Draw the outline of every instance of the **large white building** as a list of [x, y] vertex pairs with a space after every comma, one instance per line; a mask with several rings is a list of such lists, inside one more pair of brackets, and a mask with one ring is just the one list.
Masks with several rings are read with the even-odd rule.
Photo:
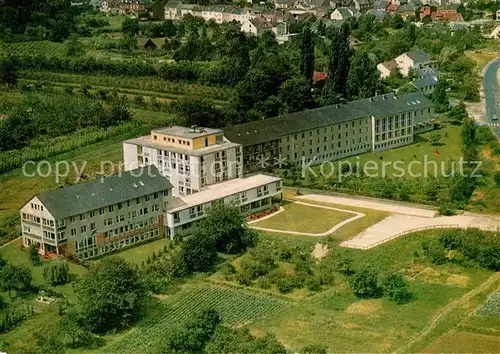
[[172, 126], [152, 131], [150, 135], [128, 140], [123, 143], [124, 163], [126, 170], [134, 169], [138, 167], [151, 164], [156, 166], [165, 177], [173, 184], [173, 196], [183, 196], [196, 193], [206, 186], [236, 178], [242, 177], [241, 146], [224, 138], [222, 130], [205, 128]]

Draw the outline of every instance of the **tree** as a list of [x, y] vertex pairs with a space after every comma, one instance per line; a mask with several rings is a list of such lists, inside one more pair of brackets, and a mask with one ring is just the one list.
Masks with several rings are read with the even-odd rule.
[[302, 77], [297, 78], [293, 78], [286, 81], [281, 85], [278, 94], [278, 98], [280, 102], [283, 106], [283, 113], [290, 113], [305, 110], [303, 109], [311, 108], [313, 104], [311, 95], [311, 91], [309, 83]]
[[441, 139], [441, 134], [438, 132], [433, 132], [430, 136], [430, 138], [429, 139], [432, 145], [437, 145]]
[[414, 24], [408, 23], [405, 27], [405, 39], [412, 47], [415, 43], [417, 38], [416, 27]]
[[29, 246], [28, 250], [28, 254], [27, 255], [29, 260], [32, 265], [38, 265], [41, 263], [40, 258], [39, 251], [39, 247], [38, 243], [33, 243]]
[[447, 96], [447, 92], [448, 86], [446, 80], [442, 77], [438, 82], [432, 95], [432, 101], [436, 106], [436, 112], [443, 112], [447, 110], [449, 103]]
[[240, 328], [234, 329], [223, 326], [219, 326], [216, 330], [211, 339], [205, 346], [204, 351], [207, 354], [234, 353], [251, 353], [282, 354], [286, 353], [286, 349], [277, 341], [275, 337], [269, 334], [262, 338], [257, 338], [252, 335], [247, 328]]
[[328, 75], [323, 91], [323, 99], [326, 104], [333, 104], [339, 101], [340, 98], [345, 97], [346, 93], [348, 76], [350, 67], [351, 50], [349, 46], [349, 30], [348, 25], [344, 23], [339, 31], [334, 33], [332, 37], [332, 42], [329, 59], [328, 70], [327, 69]]
[[374, 270], [368, 269], [364, 269], [357, 272], [354, 276], [349, 279], [349, 284], [355, 295], [359, 297], [373, 297], [379, 295], [380, 290], [378, 286], [378, 278], [377, 274]]
[[299, 70], [300, 74], [304, 77], [306, 81], [310, 86], [312, 83], [314, 68], [314, 45], [312, 33], [309, 26], [305, 26], [302, 33], [300, 45]]
[[195, 353], [201, 353], [206, 343], [210, 340], [221, 320], [219, 314], [214, 309], [208, 309], [192, 319], [185, 325], [181, 327], [174, 328], [168, 335], [162, 346], [162, 352]]
[[384, 282], [384, 294], [388, 295], [389, 299], [397, 304], [402, 304], [408, 302], [411, 296], [411, 294], [408, 289], [408, 283], [401, 275], [397, 274], [391, 274]]
[[22, 266], [17, 267], [10, 264], [6, 264], [0, 272], [0, 287], [7, 291], [10, 298], [12, 290], [21, 291], [27, 291], [31, 289], [31, 285], [32, 277], [31, 271], [27, 268]]
[[404, 27], [405, 26], [405, 22], [401, 15], [399, 14], [395, 14], [392, 18], [391, 24], [394, 29], [400, 29]]
[[181, 99], [173, 104], [173, 108], [178, 115], [184, 119], [184, 126], [190, 126], [210, 127], [212, 128], [223, 127], [224, 123], [222, 113], [215, 107], [206, 101], [193, 98], [188, 99]]
[[137, 319], [144, 304], [147, 298], [145, 291], [144, 285], [138, 275], [137, 268], [128, 263], [123, 258], [106, 258], [98, 263], [93, 263], [90, 268], [88, 275], [80, 279], [75, 286], [75, 291], [78, 296], [85, 321], [90, 330], [97, 333], [102, 333], [115, 328], [122, 328], [130, 324]]
[[84, 316], [79, 312], [77, 308], [71, 306], [66, 312], [66, 313], [60, 321], [59, 332], [62, 336], [69, 339], [72, 347], [80, 346], [88, 344], [92, 338], [92, 334], [87, 329]]
[[500, 172], [496, 172], [494, 176], [494, 180], [497, 187], [500, 187]]
[[371, 97], [375, 95], [376, 91], [379, 87], [379, 79], [380, 75], [375, 62], [370, 58], [367, 52], [363, 51], [355, 55], [351, 63], [348, 76], [347, 91], [347, 95], [349, 99], [353, 99]]
[[70, 281], [69, 274], [69, 270], [68, 263], [64, 261], [54, 261], [46, 264], [43, 269], [43, 277], [46, 281], [52, 285], [59, 285], [64, 284]]
[[122, 32], [127, 35], [132, 37], [137, 35], [140, 31], [140, 27], [138, 19], [133, 19], [128, 17], [123, 21], [122, 26]]
[[177, 28], [175, 25], [174, 21], [170, 19], [168, 19], [162, 22], [161, 29], [164, 37], [173, 37], [175, 36], [177, 32]]
[[14, 87], [17, 83], [18, 78], [17, 73], [17, 67], [13, 59], [9, 57], [0, 61], [0, 67], [1, 73], [0, 82], [10, 87]]

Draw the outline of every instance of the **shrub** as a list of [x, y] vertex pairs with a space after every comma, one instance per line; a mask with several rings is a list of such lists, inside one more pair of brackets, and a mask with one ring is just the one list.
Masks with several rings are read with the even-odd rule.
[[54, 262], [50, 262], [45, 265], [43, 269], [43, 277], [46, 281], [52, 285], [58, 285], [67, 283], [70, 280], [69, 275], [69, 270], [68, 263], [63, 261], [58, 261]]
[[305, 347], [300, 350], [299, 353], [304, 354], [327, 354], [327, 350], [324, 346], [316, 344], [312, 344]]
[[425, 254], [431, 263], [438, 265], [446, 263], [445, 250], [442, 244], [437, 240], [434, 240], [430, 241], [424, 242], [423, 246], [424, 254]]
[[373, 270], [369, 269], [363, 269], [355, 274], [352, 278], [349, 279], [349, 284], [355, 295], [359, 297], [374, 297], [380, 294], [380, 290], [378, 286], [378, 277], [377, 273]]
[[288, 293], [292, 291], [295, 287], [295, 283], [294, 279], [289, 277], [285, 277], [285, 278], [280, 279], [277, 283], [278, 290], [282, 293]]
[[243, 285], [248, 286], [251, 284], [252, 279], [250, 275], [248, 273], [244, 272], [241, 272], [236, 275], [236, 280], [239, 284]]
[[264, 276], [257, 279], [256, 284], [259, 288], [265, 289], [269, 289], [270, 288], [272, 284], [271, 280], [267, 277]]
[[226, 280], [230, 280], [231, 277], [235, 274], [236, 274], [236, 269], [231, 263], [227, 262], [225, 263], [223, 263], [219, 268], [219, 270], [221, 274]]
[[346, 276], [350, 276], [354, 274], [354, 270], [352, 264], [352, 259], [348, 258], [344, 258], [342, 259], [336, 263], [335, 268], [337, 272]]
[[319, 276], [315, 276], [313, 277], [309, 277], [307, 280], [307, 286], [310, 291], [317, 291], [321, 290], [321, 288], [322, 282], [320, 277]]
[[451, 216], [456, 215], [456, 212], [453, 204], [451, 203], [445, 203], [441, 205], [439, 209], [439, 214], [445, 216]]
[[384, 285], [384, 294], [388, 295], [389, 299], [397, 304], [401, 304], [405, 303], [409, 301], [411, 295], [408, 289], [408, 284], [406, 280], [402, 276], [398, 274], [392, 274], [385, 280]]
[[494, 180], [497, 187], [500, 187], [500, 172], [496, 172], [494, 176]]
[[39, 254], [39, 248], [37, 243], [34, 243], [30, 245], [28, 249], [28, 258], [30, 261], [32, 265], [39, 265], [42, 263], [41, 262]]

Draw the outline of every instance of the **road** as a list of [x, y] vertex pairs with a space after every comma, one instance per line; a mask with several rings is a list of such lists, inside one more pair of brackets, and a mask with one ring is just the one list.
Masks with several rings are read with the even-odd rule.
[[497, 59], [489, 63], [484, 73], [484, 78], [483, 83], [486, 111], [486, 121], [490, 126], [495, 135], [500, 138], [500, 87], [498, 75], [498, 72], [500, 68], [500, 59]]

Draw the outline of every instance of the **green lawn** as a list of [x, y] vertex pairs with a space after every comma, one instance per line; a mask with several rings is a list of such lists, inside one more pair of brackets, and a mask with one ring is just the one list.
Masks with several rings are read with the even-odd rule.
[[353, 222], [348, 223], [332, 233], [327, 238], [335, 243], [339, 243], [346, 240], [351, 239], [370, 226], [378, 222], [392, 214], [384, 211], [348, 206], [340, 205], [329, 203], [316, 201], [307, 199], [307, 195], [300, 199], [297, 198], [296, 190], [291, 188], [286, 188], [284, 192], [284, 197], [293, 200], [300, 200], [308, 203], [348, 210], [365, 214], [363, 218], [358, 219]]
[[[462, 156], [460, 135], [461, 127], [453, 125], [444, 125], [442, 129], [424, 133], [415, 137], [414, 143], [410, 145], [398, 148], [378, 152], [368, 153], [342, 160], [354, 166], [361, 166], [357, 171], [362, 171], [364, 166], [370, 167], [367, 162], [370, 164], [376, 163], [377, 168], [368, 170], [369, 174], [377, 177], [388, 178], [415, 178], [409, 174], [408, 171], [414, 174], [419, 174], [424, 177], [424, 168], [427, 160], [427, 166], [428, 176], [434, 175], [436, 170], [433, 165], [436, 163], [438, 167], [437, 173], [440, 173], [442, 164], [447, 167], [451, 161], [458, 161], [459, 157]], [[438, 144], [434, 145], [429, 141], [431, 135], [437, 132], [442, 136]], [[405, 176], [399, 176], [400, 172], [394, 168], [394, 163], [400, 160], [399, 164], [403, 164], [405, 172]], [[331, 167], [328, 164], [323, 167], [324, 172], [328, 175], [332, 173]], [[334, 175], [336, 176], [338, 171], [336, 162], [334, 162]], [[320, 172], [320, 166], [312, 167], [316, 172]], [[408, 166], [413, 162], [412, 167]]]
[[123, 258], [127, 261], [133, 263], [139, 264], [151, 257], [153, 253], [163, 252], [165, 246], [168, 246], [171, 241], [164, 239], [160, 239], [158, 240], [152, 241], [144, 244], [132, 247], [120, 252], [115, 253], [110, 257], [119, 257]]
[[291, 231], [311, 233], [319, 233], [326, 232], [337, 224], [354, 216], [355, 214], [322, 208], [292, 203], [287, 203], [282, 207], [286, 210], [269, 218], [252, 224], [254, 226], [279, 230], [286, 231]]

